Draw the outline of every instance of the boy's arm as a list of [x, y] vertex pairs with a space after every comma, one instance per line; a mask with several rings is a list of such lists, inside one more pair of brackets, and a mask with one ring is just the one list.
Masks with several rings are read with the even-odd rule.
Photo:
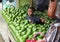
[[45, 22], [46, 21], [42, 18], [40, 18], [41, 22]]

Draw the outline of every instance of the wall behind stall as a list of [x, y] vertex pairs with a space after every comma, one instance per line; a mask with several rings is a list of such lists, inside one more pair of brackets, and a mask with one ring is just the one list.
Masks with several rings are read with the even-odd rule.
[[21, 6], [23, 6], [27, 4], [30, 4], [30, 0], [19, 0], [20, 7]]

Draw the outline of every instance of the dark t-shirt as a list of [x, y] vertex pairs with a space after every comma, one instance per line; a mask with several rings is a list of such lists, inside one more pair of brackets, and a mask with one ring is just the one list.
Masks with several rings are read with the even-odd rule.
[[40, 18], [39, 16], [33, 15], [31, 16], [27, 15], [27, 19], [32, 21], [34, 23], [40, 24], [41, 23]]

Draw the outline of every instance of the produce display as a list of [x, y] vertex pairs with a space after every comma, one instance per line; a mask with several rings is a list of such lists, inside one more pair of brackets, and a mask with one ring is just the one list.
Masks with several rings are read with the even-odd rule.
[[[12, 8], [7, 8], [3, 10], [2, 11], [2, 15], [6, 22], [8, 23], [9, 29], [11, 32], [13, 36], [16, 41], [17, 42], [24, 42], [28, 39], [32, 39], [33, 36], [35, 32], [42, 32], [44, 35], [48, 29], [50, 25], [54, 20], [53, 20], [49, 18], [48, 18], [47, 14], [47, 10], [43, 12], [35, 11], [35, 14], [40, 16], [41, 17], [45, 19], [46, 23], [42, 24], [44, 25], [40, 24], [34, 24], [36, 23], [33, 24], [28, 22], [27, 18], [26, 20], [28, 6], [26, 4], [25, 6], [18, 8], [10, 7]], [[42, 35], [38, 35], [36, 38], [36, 40], [41, 39], [43, 39], [43, 36]]]

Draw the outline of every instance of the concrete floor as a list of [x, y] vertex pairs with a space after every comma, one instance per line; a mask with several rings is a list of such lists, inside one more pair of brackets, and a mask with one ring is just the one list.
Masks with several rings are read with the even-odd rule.
[[0, 42], [5, 42], [3, 38], [2, 37], [1, 33], [0, 35]]
[[[15, 41], [12, 36], [9, 30], [8, 31], [8, 26], [6, 22], [4, 20], [1, 14], [0, 15], [0, 34], [1, 34], [0, 38], [0, 42], [10, 42], [10, 38], [11, 40], [11, 42], [15, 42]], [[0, 12], [2, 9], [2, 3], [0, 3]]]

